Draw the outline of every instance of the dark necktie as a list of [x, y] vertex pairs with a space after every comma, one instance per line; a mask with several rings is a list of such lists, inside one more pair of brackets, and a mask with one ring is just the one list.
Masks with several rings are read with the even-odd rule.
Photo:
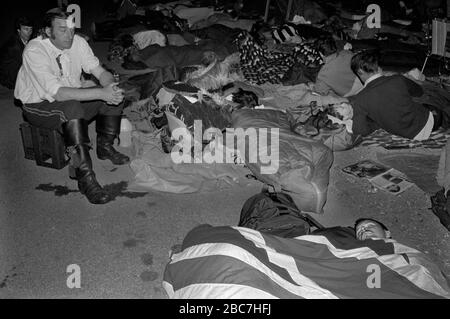
[[62, 78], [63, 74], [63, 70], [62, 65], [60, 60], [62, 55], [61, 54], [57, 56], [56, 59], [60, 72], [60, 75]]

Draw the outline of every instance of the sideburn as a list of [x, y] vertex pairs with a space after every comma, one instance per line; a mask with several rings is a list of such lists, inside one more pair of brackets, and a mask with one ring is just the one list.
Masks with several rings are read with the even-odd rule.
[[56, 37], [52, 29], [53, 28], [46, 28], [45, 31], [45, 35], [49, 38], [53, 40], [57, 39], [56, 38]]

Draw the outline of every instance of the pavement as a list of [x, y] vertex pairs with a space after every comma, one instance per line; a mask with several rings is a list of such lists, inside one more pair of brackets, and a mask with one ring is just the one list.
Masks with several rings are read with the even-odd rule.
[[[91, 205], [77, 190], [76, 182], [68, 179], [68, 169], [57, 170], [36, 166], [35, 162], [24, 158], [19, 126], [22, 121], [21, 110], [13, 105], [12, 92], [0, 87], [0, 106], [2, 113], [0, 120], [0, 298], [126, 298], [163, 299], [167, 297], [162, 287], [164, 269], [169, 260], [169, 252], [176, 245], [180, 244], [187, 232], [196, 226], [205, 223], [216, 226], [234, 225], [238, 223], [240, 211], [245, 201], [260, 191], [260, 187], [238, 187], [224, 191], [180, 195], [155, 192], [143, 193], [126, 192], [126, 184], [134, 179], [134, 175], [129, 166], [116, 167], [107, 162], [96, 160], [93, 150], [94, 169], [101, 184], [110, 186], [116, 196], [115, 200], [105, 205]], [[335, 161], [330, 172], [330, 185], [324, 214], [313, 216], [325, 226], [352, 225], [359, 217], [371, 217], [379, 219], [389, 227], [395, 239], [422, 251], [441, 267], [446, 274], [450, 274], [450, 235], [431, 212], [429, 194], [415, 186], [403, 194], [396, 196], [379, 191], [374, 193], [369, 183], [344, 174], [341, 169], [362, 159], [380, 159], [388, 152], [378, 148], [359, 148], [335, 154]], [[73, 265], [77, 265], [81, 275], [81, 288], [69, 288]], [[436, 161], [440, 152], [421, 149], [410, 151], [415, 154], [435, 155]], [[132, 149], [119, 149], [132, 157]], [[92, 124], [90, 130], [91, 139], [96, 140]]]

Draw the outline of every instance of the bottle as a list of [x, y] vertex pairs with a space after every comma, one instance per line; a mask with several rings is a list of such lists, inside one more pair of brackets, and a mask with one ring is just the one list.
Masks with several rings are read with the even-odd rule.
[[121, 125], [119, 138], [120, 142], [119, 146], [122, 147], [128, 147], [132, 146], [131, 137], [132, 132], [133, 130], [133, 126], [129, 120], [125, 117], [122, 117], [121, 121]]

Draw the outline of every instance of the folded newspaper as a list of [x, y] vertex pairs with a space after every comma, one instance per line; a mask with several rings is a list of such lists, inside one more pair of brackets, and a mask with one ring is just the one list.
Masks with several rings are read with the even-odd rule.
[[377, 188], [396, 195], [400, 194], [411, 187], [413, 183], [409, 181], [405, 175], [399, 171], [370, 160], [365, 160], [343, 168], [343, 172], [362, 178], [367, 178], [371, 183], [371, 184]]

